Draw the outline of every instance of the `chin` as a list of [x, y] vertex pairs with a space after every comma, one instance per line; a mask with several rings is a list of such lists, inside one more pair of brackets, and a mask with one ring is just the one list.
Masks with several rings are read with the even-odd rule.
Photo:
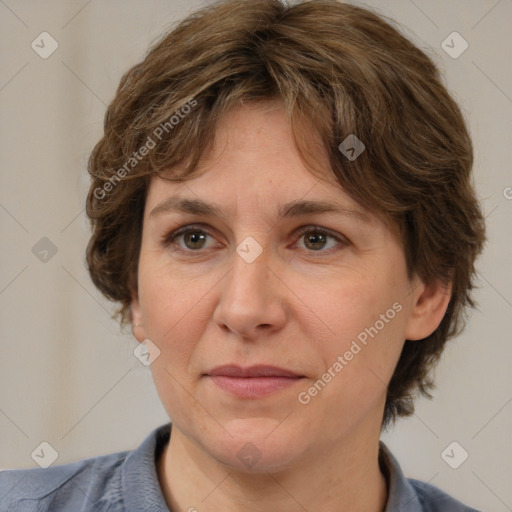
[[[218, 461], [238, 471], [251, 473], [275, 472], [284, 470], [296, 463], [306, 450], [308, 446], [302, 446], [300, 435], [281, 425], [281, 421], [269, 418], [250, 418], [246, 419], [234, 419], [224, 424], [225, 431], [220, 439], [217, 435], [209, 439], [201, 440], [204, 448]], [[303, 439], [307, 441], [308, 435]]]

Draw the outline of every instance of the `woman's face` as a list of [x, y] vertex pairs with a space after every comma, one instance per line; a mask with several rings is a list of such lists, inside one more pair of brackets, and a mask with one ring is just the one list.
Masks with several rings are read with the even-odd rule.
[[[214, 148], [202, 164], [203, 175], [181, 184], [154, 177], [147, 194], [138, 275], [138, 297], [134, 297], [132, 313], [139, 339], [149, 339], [161, 352], [151, 365], [156, 388], [175, 428], [180, 430], [195, 446], [226, 464], [252, 471], [285, 468], [346, 446], [346, 442], [357, 446], [379, 434], [387, 387], [405, 339], [431, 334], [419, 333], [413, 306], [422, 288], [408, 281], [403, 251], [397, 239], [381, 221], [357, 205], [327, 173], [323, 181], [307, 171], [295, 148], [290, 126], [283, 110], [274, 103], [264, 107], [251, 105], [230, 112], [219, 124]], [[333, 205], [335, 211], [314, 207], [326, 203]]]

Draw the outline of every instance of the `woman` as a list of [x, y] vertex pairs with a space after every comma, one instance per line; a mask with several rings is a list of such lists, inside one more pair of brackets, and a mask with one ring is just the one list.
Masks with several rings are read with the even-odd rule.
[[145, 348], [139, 354], [151, 367], [156, 388], [172, 423], [155, 430], [137, 450], [93, 458], [47, 469], [8, 471], [0, 474], [1, 510], [220, 511], [473, 511], [432, 485], [404, 478], [397, 461], [379, 439], [382, 428], [398, 417], [412, 414], [414, 392], [426, 394], [433, 385], [429, 374], [448, 339], [460, 331], [464, 309], [472, 304], [471, 293], [475, 259], [484, 245], [484, 222], [471, 184], [472, 146], [461, 112], [447, 92], [432, 61], [388, 23], [367, 10], [329, 0], [312, 1], [288, 7], [276, 0], [227, 0], [208, 7], [186, 19], [152, 48], [147, 57], [124, 76], [105, 117], [105, 132], [89, 159], [92, 182], [86, 208], [94, 229], [86, 255], [92, 280], [106, 296], [120, 303], [119, 316]]

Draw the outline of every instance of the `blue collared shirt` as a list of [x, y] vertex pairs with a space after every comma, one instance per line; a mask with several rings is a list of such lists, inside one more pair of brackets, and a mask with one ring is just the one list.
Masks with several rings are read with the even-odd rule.
[[[128, 451], [85, 459], [72, 463], [50, 467], [46, 469], [38, 468], [0, 471], [0, 512], [170, 512], [159, 485], [156, 466], [156, 461], [169, 440], [171, 424], [169, 423], [154, 430], [136, 450]], [[405, 478], [397, 461], [381, 441], [380, 462], [387, 476], [389, 484], [389, 497], [385, 512], [479, 512], [455, 500], [434, 486], [415, 480]], [[201, 510], [199, 502], [195, 508]], [[189, 508], [194, 509], [194, 503]]]

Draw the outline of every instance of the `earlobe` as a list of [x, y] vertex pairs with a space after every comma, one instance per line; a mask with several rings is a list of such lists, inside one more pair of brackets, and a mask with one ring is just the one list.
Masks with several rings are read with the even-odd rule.
[[434, 281], [426, 285], [423, 281], [413, 290], [413, 297], [412, 308], [405, 334], [407, 340], [420, 340], [425, 338], [432, 334], [437, 328], [441, 322], [445, 314], [449, 304], [451, 296], [451, 284], [446, 285], [438, 281]]
[[131, 310], [132, 328], [132, 332], [137, 341], [142, 342], [146, 337], [139, 300], [137, 294], [132, 294], [132, 300], [130, 308]]

